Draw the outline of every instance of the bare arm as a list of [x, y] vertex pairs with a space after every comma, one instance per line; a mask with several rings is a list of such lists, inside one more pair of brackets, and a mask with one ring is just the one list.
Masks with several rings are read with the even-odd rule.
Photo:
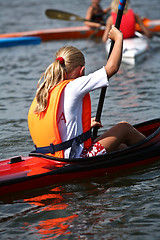
[[106, 27], [104, 33], [102, 37], [102, 41], [105, 42], [106, 42], [108, 38], [108, 34], [112, 26], [113, 22], [112, 21], [112, 17], [110, 17], [112, 16], [108, 17], [106, 24]]
[[105, 9], [103, 11], [104, 14], [108, 13], [111, 9], [110, 6]]
[[[113, 26], [109, 32], [108, 37], [114, 41], [115, 41], [113, 49], [109, 58], [105, 66], [106, 74], [107, 72], [108, 79], [114, 75], [118, 70], [120, 65], [122, 56], [123, 40], [123, 35], [118, 29]], [[91, 122], [91, 128], [97, 126], [98, 128], [103, 127], [101, 123], [96, 121], [94, 117]]]
[[114, 46], [110, 56], [105, 66], [106, 74], [107, 72], [108, 79], [112, 77], [118, 70], [120, 66], [121, 62], [122, 55], [123, 41], [123, 35], [116, 27], [112, 26], [111, 30], [109, 32], [108, 37], [114, 41]]
[[[90, 6], [87, 11], [85, 19], [86, 18], [87, 20], [91, 20], [93, 15], [93, 8], [94, 7]], [[101, 24], [99, 23], [94, 22], [96, 23], [93, 22], [87, 22], [89, 21], [85, 22], [85, 25], [91, 27], [97, 27], [97, 28], [101, 27]]]
[[135, 16], [136, 24], [137, 22], [142, 30], [142, 33], [148, 37], [148, 38], [152, 38], [153, 36], [151, 32], [143, 23], [143, 22], [138, 14], [135, 14]]

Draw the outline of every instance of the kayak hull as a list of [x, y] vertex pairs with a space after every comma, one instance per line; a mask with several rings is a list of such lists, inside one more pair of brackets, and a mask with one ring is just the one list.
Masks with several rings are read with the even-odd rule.
[[[104, 32], [104, 27], [103, 27], [99, 29], [92, 29], [87, 26], [77, 26], [75, 27], [71, 27], [52, 29], [40, 30], [28, 31], [22, 32], [8, 33], [0, 34], [0, 38], [22, 37], [31, 36], [40, 37], [42, 41], [60, 40], [75, 39], [83, 39], [95, 37], [102, 37], [102, 36]], [[143, 21], [146, 26], [148, 26], [151, 31], [156, 32], [160, 32], [160, 20], [156, 20], [144, 19]], [[139, 25], [136, 25], [136, 29], [137, 31], [141, 31]]]
[[4, 38], [0, 38], [0, 48], [9, 47], [17, 46], [22, 45], [31, 45], [40, 44], [41, 42], [41, 38], [39, 37], [35, 37], [31, 36], [33, 37], [25, 36], [27, 37], [21, 36], [23, 37], [16, 37]]
[[18, 179], [17, 183], [15, 180], [12, 184], [0, 187], [0, 196], [13, 193], [16, 193], [33, 189], [36, 189], [58, 184], [80, 179], [87, 179], [93, 177], [109, 176], [115, 173], [123, 172], [143, 166], [153, 163], [159, 160], [160, 158], [160, 157], [154, 157], [156, 158], [150, 157], [152, 158], [147, 158], [146, 160], [142, 160], [128, 164], [124, 164], [123, 166], [115, 166], [97, 169], [88, 170], [70, 173], [56, 174], [53, 172], [48, 173], [47, 175], [36, 177], [25, 179], [20, 181]]
[[[160, 32], [160, 19], [155, 20], [151, 20], [147, 18], [143, 18], [142, 20], [145, 26], [151, 30], [149, 31], [156, 32]], [[140, 24], [136, 24], [136, 31], [140, 31], [141, 33], [142, 30], [140, 26], [138, 25]]]
[[[140, 62], [146, 57], [149, 46], [147, 40], [142, 35], [141, 37], [137, 37], [128, 39], [124, 39], [123, 42], [123, 43], [122, 62], [126, 64], [133, 65], [135, 65]], [[106, 51], [108, 55], [110, 48], [110, 41], [109, 39], [106, 43]]]
[[53, 29], [49, 29], [34, 31], [18, 32], [14, 33], [10, 33], [0, 34], [0, 38], [20, 37], [27, 36], [40, 37], [42, 41], [60, 40], [75, 39], [84, 39], [92, 37], [92, 36], [97, 37], [102, 37], [104, 31], [104, 27], [103, 29], [92, 29], [87, 26], [77, 26], [73, 27], [70, 27]]
[[22, 156], [15, 157], [5, 160], [0, 161], [0, 195], [28, 190], [42, 187], [77, 179], [100, 176], [104, 175], [108, 175], [136, 167], [143, 166], [146, 164], [152, 163], [160, 159], [160, 119], [156, 119], [135, 125], [138, 130], [148, 136], [146, 140], [136, 145], [123, 150], [99, 156], [89, 158], [69, 159], [60, 159], [33, 153], [28, 157], [20, 157]]

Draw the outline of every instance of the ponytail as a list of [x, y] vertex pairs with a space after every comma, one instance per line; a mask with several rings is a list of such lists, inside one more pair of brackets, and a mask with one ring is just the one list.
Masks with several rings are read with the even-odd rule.
[[[65, 80], [67, 73], [69, 73], [77, 67], [79, 66], [83, 66], [85, 65], [85, 61], [84, 56], [80, 50], [76, 48], [71, 46], [66, 46], [68, 47], [63, 47], [59, 49], [59, 50], [56, 54], [56, 58], [54, 62], [50, 65], [42, 75], [38, 83], [36, 95], [37, 105], [35, 109], [35, 113], [40, 113], [45, 111], [47, 107], [50, 91], [59, 83], [64, 80]], [[44, 81], [41, 83], [42, 79]]]

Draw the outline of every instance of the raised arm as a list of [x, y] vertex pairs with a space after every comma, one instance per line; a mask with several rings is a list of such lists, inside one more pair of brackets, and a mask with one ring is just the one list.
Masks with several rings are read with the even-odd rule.
[[104, 14], [108, 13], [111, 9], [110, 6], [105, 9], [103, 11]]
[[153, 35], [149, 29], [144, 25], [142, 20], [138, 14], [135, 14], [135, 16], [136, 24], [137, 22], [142, 30], [142, 33], [149, 38], [152, 38], [153, 36]]
[[102, 37], [102, 41], [105, 43], [106, 42], [108, 38], [108, 34], [112, 26], [113, 22], [112, 21], [112, 17], [110, 17], [112, 16], [108, 17], [106, 24], [105, 30], [103, 36]]
[[122, 55], [123, 41], [123, 35], [116, 27], [112, 26], [111, 30], [109, 32], [108, 37], [114, 41], [114, 46], [110, 56], [105, 66], [105, 69], [107, 73], [108, 79], [112, 77], [118, 70], [120, 66], [121, 62]]

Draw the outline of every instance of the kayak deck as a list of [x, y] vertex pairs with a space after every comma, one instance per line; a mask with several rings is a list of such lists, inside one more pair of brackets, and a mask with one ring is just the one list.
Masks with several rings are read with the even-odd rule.
[[31, 176], [48, 172], [51, 170], [54, 170], [58, 168], [63, 166], [64, 164], [57, 162], [59, 161], [54, 161], [54, 165], [53, 162], [53, 161], [43, 158], [39, 159], [38, 157], [26, 157], [16, 156], [8, 160], [1, 162], [0, 175], [0, 182], [3, 181], [13, 179], [11, 180], [21, 177]]

